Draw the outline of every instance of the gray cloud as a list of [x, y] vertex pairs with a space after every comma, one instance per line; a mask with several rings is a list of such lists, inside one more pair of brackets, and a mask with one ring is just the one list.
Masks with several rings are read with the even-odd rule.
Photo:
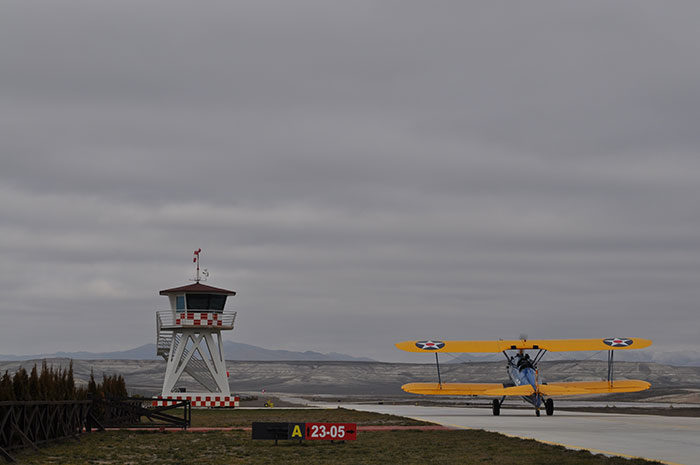
[[653, 338], [659, 348], [698, 347], [696, 339], [700, 241], [698, 130], [700, 94], [695, 3], [609, 2], [566, 3], [366, 2], [72, 2], [6, 3], [0, 19], [0, 269], [0, 353], [32, 353], [57, 350], [118, 350], [153, 340], [153, 311], [166, 305], [158, 290], [182, 284], [191, 276], [190, 250], [200, 246], [214, 285], [237, 289], [238, 326], [231, 338], [268, 347], [343, 352], [383, 359], [402, 359], [391, 343], [413, 337], [467, 338], [548, 337], [639, 336]]

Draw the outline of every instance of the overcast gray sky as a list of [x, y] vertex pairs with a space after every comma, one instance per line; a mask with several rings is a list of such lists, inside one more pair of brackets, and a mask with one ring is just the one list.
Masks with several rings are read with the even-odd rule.
[[237, 328], [225, 338], [272, 348], [341, 352], [383, 360], [407, 360], [392, 343], [411, 338], [462, 339], [600, 337], [649, 337], [658, 349], [699, 348], [700, 262], [700, 4], [696, 2], [612, 1], [561, 2], [369, 1], [3, 1], [0, 16], [0, 353], [120, 350], [155, 341], [155, 310], [168, 307], [159, 290], [186, 284], [193, 275], [192, 250], [202, 247], [202, 263], [212, 274], [207, 284], [236, 290]]

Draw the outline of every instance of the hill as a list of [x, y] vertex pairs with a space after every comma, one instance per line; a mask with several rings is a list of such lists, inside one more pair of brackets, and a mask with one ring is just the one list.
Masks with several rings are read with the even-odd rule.
[[[248, 344], [230, 341], [223, 341], [223, 348], [226, 360], [267, 361], [373, 361], [372, 359], [361, 357], [354, 357], [349, 355], [332, 352], [326, 354], [313, 351], [298, 352], [294, 351], [268, 349]], [[161, 360], [156, 355], [156, 349], [155, 344], [146, 344], [129, 350], [112, 352], [88, 352], [84, 351], [74, 352], [61, 352], [26, 355], [0, 355], [0, 360], [11, 361], [17, 361], [43, 359], [64, 358], [78, 360]]]
[[[358, 395], [404, 395], [399, 386], [408, 382], [425, 381], [436, 381], [435, 366], [430, 364], [330, 361], [229, 361], [226, 366], [230, 374], [229, 382], [233, 392], [278, 392], [303, 394]], [[615, 379], [643, 379], [652, 383], [652, 390], [643, 392], [639, 398], [651, 398], [672, 394], [684, 394], [688, 399], [683, 402], [700, 402], [700, 367], [680, 367], [642, 362], [616, 362], [615, 367]], [[87, 382], [92, 369], [96, 376], [117, 373], [123, 375], [131, 392], [146, 395], [158, 394], [165, 371], [165, 362], [153, 360], [74, 360], [74, 372], [78, 382]], [[606, 361], [589, 360], [585, 361], [567, 361], [543, 362], [540, 366], [543, 381], [604, 380], [608, 374]], [[503, 361], [475, 363], [451, 364], [442, 367], [442, 382], [492, 382], [507, 381]], [[13, 372], [21, 365], [28, 369], [35, 363], [40, 364], [41, 360], [0, 362], [0, 372], [7, 370]], [[69, 359], [50, 359], [49, 364], [67, 366]], [[190, 389], [195, 385], [184, 382], [179, 384]], [[664, 402], [678, 402], [681, 400], [664, 400]], [[637, 397], [625, 396], [630, 400]]]

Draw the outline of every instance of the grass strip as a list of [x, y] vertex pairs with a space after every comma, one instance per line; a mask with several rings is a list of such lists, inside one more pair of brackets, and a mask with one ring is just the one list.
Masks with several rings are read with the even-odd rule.
[[[271, 408], [267, 409], [242, 410], [236, 409], [197, 409], [192, 411], [192, 427], [214, 427], [249, 426], [254, 422], [348, 422], [360, 425], [387, 426], [399, 425], [404, 426], [429, 425], [428, 423], [403, 417], [351, 410], [342, 408], [332, 409], [293, 409]], [[183, 416], [181, 412], [177, 412], [172, 415]]]
[[[68, 440], [41, 448], [38, 453], [27, 450], [15, 451], [16, 458], [23, 464], [89, 465], [130, 464], [162, 464], [215, 465], [248, 464], [252, 465], [363, 464], [423, 464], [427, 462], [447, 464], [560, 465], [574, 464], [593, 465], [647, 465], [653, 462], [598, 455], [585, 451], [575, 451], [534, 441], [509, 437], [481, 430], [422, 431], [397, 429], [384, 431], [360, 431], [357, 441], [350, 441], [342, 444], [317, 441], [302, 442], [280, 441], [276, 447], [272, 441], [252, 441], [248, 431], [220, 431], [195, 433], [146, 431], [115, 431], [84, 434], [80, 441]], [[387, 422], [395, 422], [397, 427], [421, 422], [394, 416], [340, 409], [326, 410], [300, 410], [268, 409], [264, 410], [211, 410], [192, 412], [204, 426], [217, 426], [212, 423], [235, 421], [249, 426], [252, 421], [334, 421], [387, 426]]]

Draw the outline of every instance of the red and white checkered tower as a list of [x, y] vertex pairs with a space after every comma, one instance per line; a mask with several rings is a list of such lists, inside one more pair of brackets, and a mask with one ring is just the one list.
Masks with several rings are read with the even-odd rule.
[[[238, 405], [238, 398], [231, 396], [228, 381], [228, 375], [225, 364], [222, 342], [221, 330], [233, 330], [236, 312], [224, 310], [227, 297], [236, 295], [235, 291], [212, 287], [201, 283], [201, 275], [208, 276], [207, 270], [200, 273], [199, 260], [201, 249], [194, 251], [194, 262], [196, 266], [196, 277], [193, 284], [160, 291], [160, 295], [168, 296], [170, 303], [170, 311], [156, 311], [157, 335], [157, 354], [162, 356], [167, 363], [160, 404], [165, 403], [165, 399], [180, 400], [189, 399], [193, 406], [208, 407], [233, 407]], [[196, 382], [198, 390], [195, 392], [178, 385], [186, 374]]]

